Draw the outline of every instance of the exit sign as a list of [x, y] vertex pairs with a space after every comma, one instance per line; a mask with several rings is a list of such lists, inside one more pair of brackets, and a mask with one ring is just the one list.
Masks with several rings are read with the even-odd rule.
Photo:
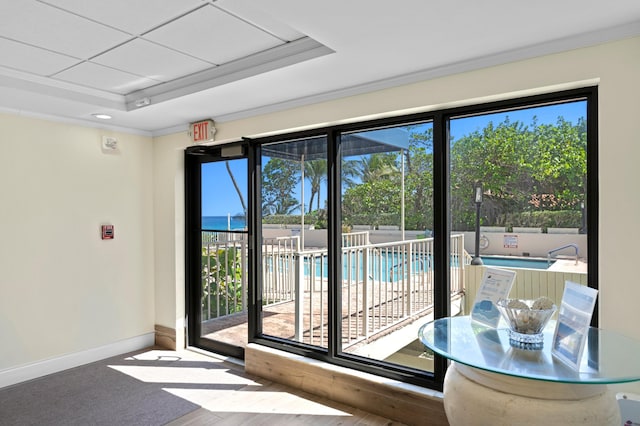
[[214, 126], [214, 120], [203, 120], [195, 123], [191, 123], [189, 133], [193, 142], [195, 143], [199, 143], [207, 141], [213, 141], [216, 130]]

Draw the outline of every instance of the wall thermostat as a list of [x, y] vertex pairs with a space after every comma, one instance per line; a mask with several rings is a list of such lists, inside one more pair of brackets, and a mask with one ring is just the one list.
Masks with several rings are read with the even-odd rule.
[[118, 151], [118, 141], [116, 138], [108, 136], [103, 136], [102, 139], [102, 151], [106, 153], [113, 153]]

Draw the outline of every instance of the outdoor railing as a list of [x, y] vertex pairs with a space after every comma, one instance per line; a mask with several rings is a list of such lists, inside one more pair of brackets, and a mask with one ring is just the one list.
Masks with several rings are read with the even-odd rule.
[[342, 247], [361, 246], [370, 244], [369, 235], [369, 231], [355, 231], [357, 232], [345, 233], [342, 234]]
[[247, 242], [244, 234], [227, 232], [203, 231], [201, 236], [203, 241], [201, 262], [202, 278], [202, 310], [201, 314], [203, 320], [225, 316], [246, 310], [247, 304], [247, 276], [243, 273], [247, 268]]
[[[434, 284], [433, 279], [433, 239], [425, 239], [369, 244], [367, 231], [352, 236], [345, 234], [342, 241], [349, 243], [342, 248], [341, 312], [343, 347], [371, 338], [376, 334], [392, 328], [405, 321], [419, 318], [433, 309]], [[262, 308], [290, 302], [295, 313], [295, 340], [322, 346], [326, 345], [328, 334], [328, 253], [326, 249], [300, 251], [300, 241], [298, 236], [264, 239], [262, 247]], [[207, 236], [207, 243], [203, 245], [203, 320], [214, 318], [245, 310], [247, 293], [246, 278], [242, 272], [246, 270], [246, 240], [236, 240], [219, 236]], [[464, 253], [463, 235], [451, 235], [451, 295], [461, 293], [464, 288]], [[231, 298], [227, 302], [223, 301], [225, 295]]]
[[297, 279], [296, 270], [296, 254], [300, 249], [300, 236], [293, 236], [291, 237], [283, 237], [264, 239], [262, 247], [262, 261], [263, 281], [262, 304], [267, 305], [295, 300], [296, 283]]

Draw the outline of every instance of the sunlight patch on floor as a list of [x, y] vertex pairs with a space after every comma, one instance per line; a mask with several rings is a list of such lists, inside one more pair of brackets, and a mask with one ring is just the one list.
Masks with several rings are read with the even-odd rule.
[[285, 392], [279, 392], [241, 389], [232, 393], [228, 391], [199, 389], [165, 388], [167, 392], [199, 405], [212, 412], [231, 412], [254, 413], [283, 414], [297, 414], [327, 416], [351, 416], [352, 414]]
[[260, 384], [240, 376], [236, 375], [231, 371], [227, 369], [216, 367], [211, 368], [201, 367], [185, 367], [177, 366], [173, 367], [155, 366], [117, 365], [110, 365], [109, 367], [124, 374], [126, 374], [138, 380], [149, 383], [170, 383], [201, 384], [224, 386], [228, 388], [228, 385], [246, 385], [261, 386]]

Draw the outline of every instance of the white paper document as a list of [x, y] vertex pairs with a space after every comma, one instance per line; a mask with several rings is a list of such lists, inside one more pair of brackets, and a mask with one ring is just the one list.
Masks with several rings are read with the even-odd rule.
[[498, 325], [500, 318], [500, 313], [496, 308], [495, 304], [499, 299], [506, 298], [510, 292], [516, 277], [516, 271], [494, 268], [486, 268], [471, 312], [471, 318], [475, 321], [494, 328]]

